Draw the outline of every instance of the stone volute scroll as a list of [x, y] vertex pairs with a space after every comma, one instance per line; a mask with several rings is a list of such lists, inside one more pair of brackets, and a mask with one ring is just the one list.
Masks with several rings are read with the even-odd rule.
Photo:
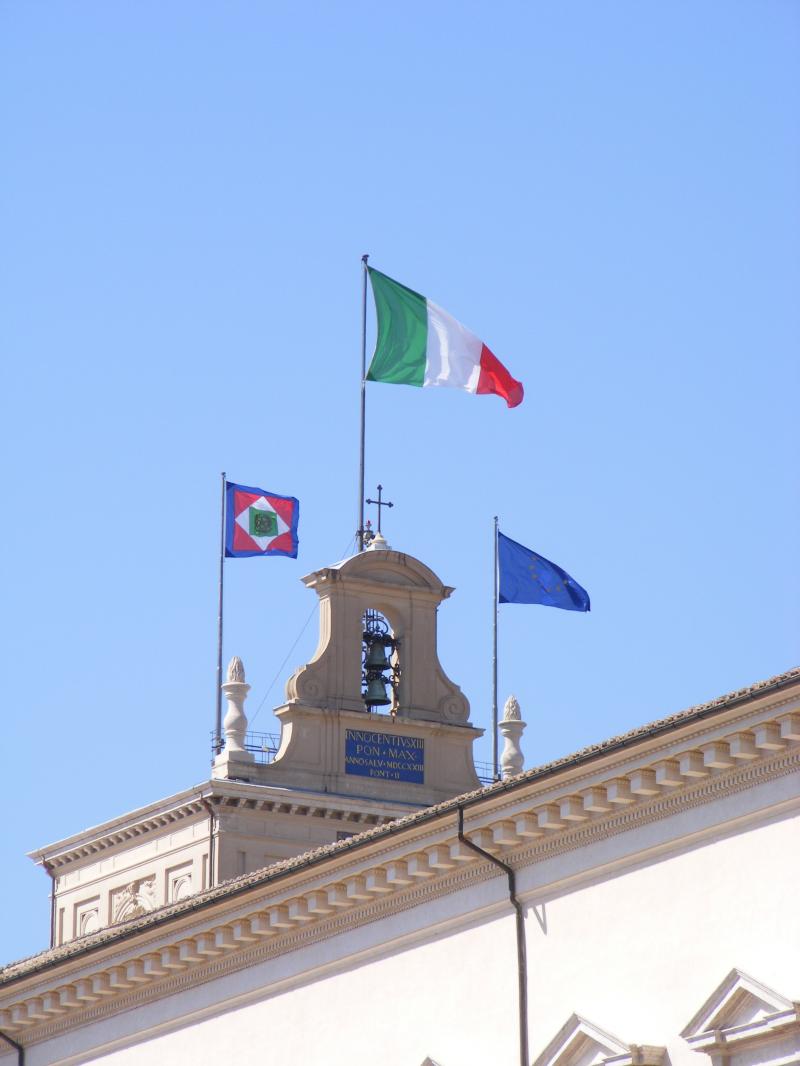
[[504, 747], [501, 757], [501, 772], [503, 780], [521, 772], [524, 764], [524, 757], [519, 745], [522, 733], [526, 727], [526, 723], [522, 721], [520, 707], [516, 697], [511, 695], [506, 701], [502, 720], [498, 723], [500, 731], [504, 739]]

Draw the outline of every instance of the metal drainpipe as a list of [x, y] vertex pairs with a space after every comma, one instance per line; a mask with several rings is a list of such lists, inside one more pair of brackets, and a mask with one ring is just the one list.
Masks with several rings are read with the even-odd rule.
[[4, 1040], [16, 1050], [18, 1055], [18, 1066], [24, 1066], [25, 1056], [24, 1048], [14, 1040], [6, 1034], [0, 1031], [0, 1037]]
[[56, 938], [56, 894], [55, 875], [52, 866], [44, 859], [42, 864], [45, 871], [49, 876], [51, 880], [51, 884], [50, 899], [51, 903], [50, 910], [50, 948], [54, 947]]
[[209, 864], [208, 877], [209, 881], [208, 888], [213, 887], [215, 880], [214, 874], [215, 852], [215, 837], [214, 833], [215, 825], [215, 813], [209, 801], [201, 796], [200, 801], [207, 811], [209, 815]]
[[515, 875], [514, 870], [490, 853], [485, 851], [464, 835], [463, 828], [463, 807], [458, 803], [458, 839], [466, 846], [506, 873], [509, 886], [509, 899], [516, 912], [516, 927], [519, 1015], [519, 1034], [520, 1066], [529, 1066], [528, 1032], [526, 943], [523, 908], [516, 896]]

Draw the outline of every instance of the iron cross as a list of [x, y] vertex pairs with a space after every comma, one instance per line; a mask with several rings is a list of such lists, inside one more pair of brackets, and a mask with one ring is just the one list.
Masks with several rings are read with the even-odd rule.
[[392, 508], [394, 506], [392, 502], [382, 500], [382, 485], [377, 485], [378, 495], [378, 499], [375, 500], [367, 498], [365, 502], [369, 505], [376, 505], [378, 509], [377, 530], [380, 535], [381, 531], [381, 508], [384, 507]]

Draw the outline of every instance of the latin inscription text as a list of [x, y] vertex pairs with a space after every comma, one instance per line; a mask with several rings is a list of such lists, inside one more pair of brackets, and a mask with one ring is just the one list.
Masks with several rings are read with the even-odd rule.
[[370, 731], [346, 729], [345, 738], [345, 772], [377, 779], [403, 781], [422, 784], [424, 780], [424, 739], [415, 737], [406, 737]]

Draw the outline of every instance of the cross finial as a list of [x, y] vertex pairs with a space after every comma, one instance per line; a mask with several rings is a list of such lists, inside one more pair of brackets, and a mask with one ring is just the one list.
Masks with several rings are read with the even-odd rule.
[[391, 508], [395, 505], [393, 503], [382, 499], [383, 486], [379, 484], [377, 487], [378, 493], [378, 500], [367, 498], [365, 502], [369, 505], [376, 505], [378, 509], [377, 528], [377, 533], [382, 534], [381, 523], [381, 508], [386, 507]]

